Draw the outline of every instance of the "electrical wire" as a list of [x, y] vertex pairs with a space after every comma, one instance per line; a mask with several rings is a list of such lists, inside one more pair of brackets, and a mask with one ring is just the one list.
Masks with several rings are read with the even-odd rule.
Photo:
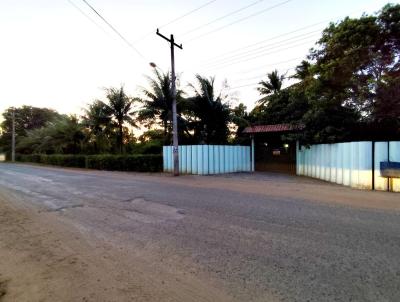
[[[172, 24], [188, 16], [193, 13], [194, 13], [203, 8], [217, 1], [218, 0], [211, 0], [188, 12], [168, 22], [158, 27], [160, 29]], [[154, 31], [151, 31], [134, 41], [134, 44], [139, 42], [151, 35], [154, 34]]]
[[[163, 25], [159, 27], [160, 29], [176, 22], [199, 10], [213, 3], [218, 0], [212, 0], [208, 2], [182, 15]], [[263, 0], [258, 0], [261, 1], [265, 1]]]
[[92, 23], [106, 34], [109, 35], [109, 33], [102, 27], [93, 19], [87, 14], [78, 6], [71, 0], [66, 0], [76, 9], [86, 18]]
[[294, 0], [286, 0], [277, 4], [266, 8], [262, 10], [249, 15], [229, 23], [223, 26], [217, 28], [213, 30], [200, 35], [191, 39], [184, 41], [184, 43], [187, 43], [198, 39], [208, 35], [219, 31], [233, 25], [244, 21], [250, 18], [254, 17], [271, 10], [278, 7], [282, 6]]
[[[224, 58], [215, 62], [213, 62], [203, 65], [206, 66], [213, 68], [211, 67], [216, 67], [223, 64], [228, 63], [235, 60], [262, 53], [267, 50], [274, 49], [274, 48], [292, 44], [307, 39], [305, 38], [310, 38], [316, 36], [316, 32], [320, 32], [318, 29], [318, 31], [312, 32], [287, 39], [278, 42], [273, 44], [268, 44], [261, 47], [255, 48], [257, 49], [250, 50], [237, 54]], [[296, 38], [298, 39], [293, 39]]]
[[246, 62], [252, 60], [269, 55], [275, 53], [287, 50], [287, 49], [291, 49], [296, 47], [308, 44], [314, 42], [314, 40], [309, 40], [311, 41], [307, 41], [293, 45], [289, 47], [282, 48], [274, 51], [251, 57], [241, 60], [237, 61], [214, 68], [208, 69], [211, 70], [216, 70], [231, 66], [236, 64]]
[[304, 57], [297, 57], [295, 58], [294, 58], [282, 61], [257, 67], [257, 68], [250, 69], [243, 71], [237, 72], [241, 74], [241, 75], [246, 74], [263, 69], [267, 69], [265, 68], [273, 66], [287, 63], [300, 60], [300, 59], [304, 59]]
[[[235, 82], [239, 82], [239, 83], [241, 82], [257, 79], [263, 78], [266, 74], [267, 73], [262, 73], [264, 74], [260, 74], [256, 76], [246, 78], [242, 78], [235, 80]], [[295, 67], [291, 67], [289, 68], [279, 68], [282, 70], [286, 70], [286, 73], [291, 70], [295, 70], [297, 68]], [[287, 78], [286, 75], [285, 78]]]
[[209, 60], [215, 60], [221, 57], [223, 57], [229, 54], [241, 51], [242, 50], [250, 48], [264, 43], [264, 42], [268, 42], [295, 33], [317, 26], [317, 25], [326, 24], [326, 22], [332, 21], [334, 19], [339, 19], [355, 13], [360, 12], [360, 10], [355, 10], [345, 15], [341, 15], [334, 18], [331, 18], [320, 21], [319, 22], [304, 26], [304, 27], [287, 32], [268, 38], [255, 43], [250, 44], [246, 46], [242, 47], [223, 53], [212, 58]]
[[[232, 87], [229, 87], [229, 91], [230, 90], [241, 88], [254, 86], [259, 84], [259, 82], [255, 83], [246, 84]], [[294, 74], [287, 76], [284, 77], [284, 79], [286, 79], [291, 78]], [[295, 69], [293, 68], [286, 70], [288, 71], [292, 69]]]
[[132, 43], [131, 43], [109, 22], [90, 4], [86, 1], [88, 0], [82, 0], [88, 7], [112, 29], [126, 44], [144, 60], [148, 61], [144, 55], [135, 47], [134, 47]]
[[244, 10], [264, 1], [266, 0], [258, 0], [254, 2], [253, 2], [248, 5], [247, 5], [229, 13], [215, 19], [207, 23], [201, 25], [185, 32], [180, 34], [181, 37], [205, 27], [210, 25], [216, 22], [221, 20], [238, 13]]

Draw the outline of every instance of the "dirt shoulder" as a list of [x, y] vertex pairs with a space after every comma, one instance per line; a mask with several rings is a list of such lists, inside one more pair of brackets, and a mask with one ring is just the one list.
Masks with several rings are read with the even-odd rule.
[[34, 301], [233, 301], [229, 297], [219, 290], [200, 280], [185, 276], [179, 271], [170, 271], [148, 262], [151, 259], [139, 258], [129, 251], [130, 247], [123, 248], [110, 245], [107, 241], [94, 238], [87, 238], [75, 228], [56, 213], [28, 205], [20, 200], [10, 191], [0, 190], [0, 302], [20, 301]]
[[86, 257], [85, 253], [90, 247], [78, 234], [74, 234], [66, 225], [54, 222], [50, 214], [41, 210], [21, 204], [10, 203], [9, 199], [14, 198], [11, 193], [2, 191], [0, 195], [0, 282], [3, 294], [0, 300], [5, 302], [12, 301], [117, 301], [116, 289], [108, 284], [110, 277], [105, 271], [101, 259], [96, 259], [96, 265]]

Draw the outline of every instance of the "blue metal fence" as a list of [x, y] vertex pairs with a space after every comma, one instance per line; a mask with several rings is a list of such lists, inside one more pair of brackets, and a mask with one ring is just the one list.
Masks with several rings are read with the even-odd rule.
[[362, 142], [352, 142], [332, 144], [327, 144], [313, 145], [308, 148], [304, 146], [297, 150], [297, 160], [296, 169], [297, 175], [302, 175], [320, 179], [356, 188], [382, 190], [400, 192], [400, 178], [394, 178], [390, 179], [381, 175], [380, 166], [381, 162], [400, 162], [400, 141], [384, 142], [372, 142], [364, 141]]
[[[247, 172], [251, 171], [251, 151], [249, 146], [208, 145], [186, 145], [184, 146], [179, 146], [179, 172], [185, 174], [196, 174], [200, 175], [217, 174], [237, 172]], [[173, 168], [173, 146], [163, 146], [163, 164], [164, 172], [172, 172]]]

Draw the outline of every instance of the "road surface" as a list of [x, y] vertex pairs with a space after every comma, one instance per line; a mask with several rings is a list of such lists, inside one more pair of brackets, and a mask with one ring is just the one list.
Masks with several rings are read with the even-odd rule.
[[275, 174], [243, 174], [220, 176], [184, 176], [177, 178], [161, 174], [122, 173], [45, 167], [2, 163], [0, 167], [0, 301], [262, 301], [400, 301], [400, 194], [381, 192], [360, 191], [305, 178]]

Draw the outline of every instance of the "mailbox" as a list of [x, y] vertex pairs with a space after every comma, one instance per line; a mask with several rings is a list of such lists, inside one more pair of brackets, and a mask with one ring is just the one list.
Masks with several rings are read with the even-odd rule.
[[382, 177], [395, 178], [400, 178], [400, 162], [380, 162], [380, 169], [381, 175]]

